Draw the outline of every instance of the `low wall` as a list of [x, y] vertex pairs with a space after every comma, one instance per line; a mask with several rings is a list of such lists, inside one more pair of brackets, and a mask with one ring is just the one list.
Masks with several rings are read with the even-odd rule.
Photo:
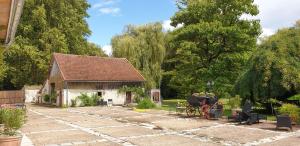
[[12, 91], [0, 91], [0, 104], [11, 104], [20, 103], [24, 103], [25, 99], [25, 95], [23, 90], [14, 90]]

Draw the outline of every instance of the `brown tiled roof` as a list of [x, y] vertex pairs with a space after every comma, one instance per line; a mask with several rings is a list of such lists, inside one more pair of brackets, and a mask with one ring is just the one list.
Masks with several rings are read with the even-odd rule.
[[138, 81], [140, 82], [145, 81], [143, 76], [139, 73], [137, 69], [135, 69], [127, 59], [123, 58], [116, 58], [102, 57], [90, 56], [72, 55], [66, 54], [54, 53], [53, 55], [54, 59], [57, 63], [61, 73], [64, 80], [69, 81], [130, 81], [128, 82], [134, 81]]

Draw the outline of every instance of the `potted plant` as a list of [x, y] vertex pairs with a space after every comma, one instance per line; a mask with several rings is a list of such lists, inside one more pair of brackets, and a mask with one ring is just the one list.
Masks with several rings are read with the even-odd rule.
[[2, 124], [5, 126], [1, 129], [0, 134], [0, 145], [3, 146], [20, 146], [22, 138], [22, 136], [17, 130], [21, 128], [25, 121], [25, 112], [23, 109], [11, 108], [2, 108], [4, 109], [0, 109], [0, 124]]

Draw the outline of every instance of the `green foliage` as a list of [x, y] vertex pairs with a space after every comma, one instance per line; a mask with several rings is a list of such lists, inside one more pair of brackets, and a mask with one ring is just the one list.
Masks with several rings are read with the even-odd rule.
[[98, 101], [102, 98], [96, 94], [94, 94], [90, 97], [91, 99], [91, 104], [92, 106], [96, 106]]
[[152, 102], [150, 98], [144, 98], [138, 103], [137, 108], [140, 109], [148, 109], [155, 108], [156, 105]]
[[4, 109], [0, 109], [0, 114], [1, 124], [4, 124], [4, 129], [3, 134], [11, 136], [16, 135], [17, 132], [16, 131], [21, 128], [25, 121], [25, 111], [21, 109], [16, 109], [2, 108]]
[[265, 101], [271, 98], [276, 98], [282, 100], [287, 97], [296, 93], [300, 93], [300, 37], [300, 25], [296, 24], [294, 27], [282, 29], [275, 34], [263, 40], [262, 41], [259, 47], [251, 57], [249, 61], [247, 69], [239, 79], [236, 85], [236, 89], [238, 93], [244, 98], [249, 98], [253, 101]]
[[230, 107], [230, 109], [240, 108], [241, 106], [241, 99], [239, 95], [234, 96], [236, 97], [230, 98], [229, 97], [229, 102], [228, 103]]
[[[0, 46], [0, 82], [3, 80], [6, 75], [7, 66], [6, 65], [4, 61], [4, 55], [3, 57], [4, 48], [1, 47], [1, 44]], [[1, 84], [0, 87], [1, 89]]]
[[141, 98], [148, 97], [148, 96], [145, 92], [143, 88], [139, 87], [134, 87], [124, 86], [118, 89], [118, 93], [123, 93], [130, 92], [134, 94], [134, 99], [135, 101], [133, 102], [139, 103], [141, 99]]
[[288, 100], [299, 100], [300, 102], [300, 94], [296, 94], [296, 95], [289, 97]]
[[[4, 60], [7, 67], [6, 74], [1, 88], [10, 89], [20, 89], [26, 84], [30, 85], [35, 84], [42, 84], [46, 77], [47, 77], [49, 64], [52, 53], [56, 52], [59, 53], [82, 54], [87, 55], [96, 55], [103, 56], [104, 54], [100, 47], [94, 44], [87, 42], [87, 37], [91, 34], [86, 19], [88, 17], [87, 10], [90, 6], [86, 0], [26, 0], [23, 10], [21, 19], [17, 29], [16, 38], [11, 47], [4, 52]], [[2, 74], [2, 70], [0, 70], [0, 80]], [[0, 56], [0, 66], [2, 65]]]
[[50, 95], [46, 94], [43, 96], [43, 100], [46, 102], [50, 102]]
[[279, 112], [282, 114], [286, 114], [290, 116], [292, 120], [292, 121], [297, 122], [299, 122], [300, 112], [299, 108], [295, 105], [291, 104], [284, 104], [279, 108]]
[[71, 99], [71, 107], [76, 107], [77, 105], [77, 98], [73, 99]]
[[56, 103], [57, 97], [58, 95], [56, 93], [52, 93], [50, 96], [50, 98], [52, 103]]
[[162, 73], [161, 67], [165, 54], [165, 46], [164, 34], [162, 31], [162, 27], [160, 23], [153, 23], [155, 24], [150, 24], [139, 26], [134, 26], [130, 25], [125, 28], [125, 32], [122, 34], [114, 37], [112, 40], [113, 56], [116, 57], [123, 57], [128, 59], [132, 63], [134, 67], [141, 71], [142, 75], [144, 76], [147, 82], [145, 84], [146, 89], [157, 88], [160, 86], [161, 77]]
[[76, 101], [77, 99], [80, 100], [80, 106], [96, 106], [97, 104], [97, 103], [101, 97], [100, 97], [95, 94], [91, 95], [93, 96], [88, 96], [87, 94], [81, 93], [81, 95], [77, 97], [76, 96]]
[[173, 57], [168, 60], [174, 65], [174, 69], [168, 72], [172, 75], [170, 86], [179, 91], [181, 96], [186, 96], [198, 90], [206, 90], [206, 83], [209, 81], [214, 81], [213, 92], [219, 96], [223, 96], [231, 92], [234, 86], [236, 80], [244, 66], [247, 59], [252, 50], [256, 47], [256, 42], [260, 32], [260, 25], [258, 20], [242, 19], [241, 16], [246, 14], [254, 16], [258, 14], [258, 8], [253, 2], [253, 0], [233, 0], [229, 1], [211, 0], [191, 1], [193, 0], [179, 0], [179, 10], [172, 18], [172, 25], [176, 26], [183, 23], [183, 26], [175, 30], [172, 34], [173, 35], [171, 48]]

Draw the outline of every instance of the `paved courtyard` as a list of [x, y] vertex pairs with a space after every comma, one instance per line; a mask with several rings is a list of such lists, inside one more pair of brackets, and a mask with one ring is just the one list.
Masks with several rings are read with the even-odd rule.
[[29, 105], [27, 114], [28, 120], [20, 131], [24, 134], [22, 144], [25, 146], [34, 145], [38, 146], [43, 145], [51, 145], [55, 146], [62, 145], [97, 146], [132, 145], [159, 146], [193, 146], [197, 145], [206, 146], [229, 145], [276, 145], [295, 146], [300, 144], [300, 130], [296, 129], [292, 132], [282, 131], [277, 131], [273, 130], [275, 125], [271, 123], [267, 124], [263, 123], [250, 126], [246, 125], [237, 125], [220, 120], [208, 120], [197, 118], [185, 118], [165, 111], [153, 110], [143, 113], [133, 111], [127, 108], [119, 107], [83, 107], [63, 109], [59, 108], [52, 108], [33, 105]]

